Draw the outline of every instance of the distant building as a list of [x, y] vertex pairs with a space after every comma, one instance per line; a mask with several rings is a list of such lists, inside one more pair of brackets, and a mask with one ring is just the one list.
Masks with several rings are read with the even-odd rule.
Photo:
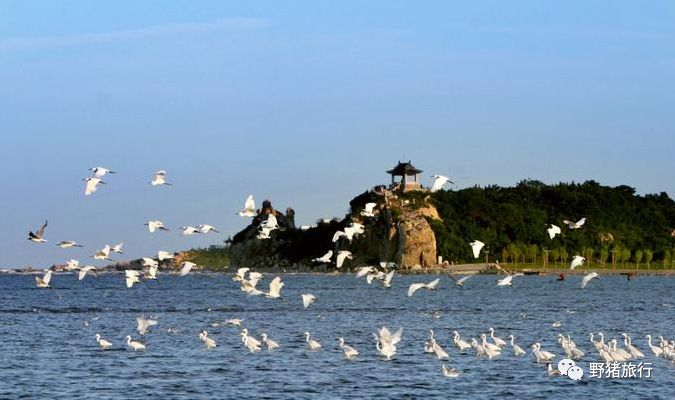
[[392, 182], [391, 180], [392, 187], [404, 191], [421, 190], [422, 186], [419, 182], [419, 176], [423, 171], [418, 169], [412, 165], [411, 160], [406, 163], [399, 161], [395, 167], [386, 172], [391, 175]]

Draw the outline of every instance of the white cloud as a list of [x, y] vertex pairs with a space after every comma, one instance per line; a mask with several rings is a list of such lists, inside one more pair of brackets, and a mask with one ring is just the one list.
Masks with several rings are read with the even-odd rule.
[[208, 22], [180, 23], [156, 25], [133, 29], [115, 31], [83, 33], [68, 35], [44, 37], [17, 37], [0, 39], [0, 50], [18, 50], [32, 48], [74, 46], [80, 45], [97, 44], [174, 34], [186, 34], [220, 30], [227, 30], [232, 31], [262, 29], [268, 26], [268, 20], [253, 18], [227, 18]]

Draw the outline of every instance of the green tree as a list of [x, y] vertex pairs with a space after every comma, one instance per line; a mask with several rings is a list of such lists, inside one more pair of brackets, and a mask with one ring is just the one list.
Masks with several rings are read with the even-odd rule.
[[586, 258], [586, 262], [590, 265], [593, 261], [593, 257], [595, 253], [594, 249], [591, 247], [585, 247], [582, 252], [582, 255]]
[[609, 249], [606, 247], [602, 247], [599, 253], [601, 267], [603, 267], [605, 264], [609, 256]]
[[650, 265], [654, 255], [653, 251], [651, 249], [648, 249], [644, 250], [644, 259], [647, 265], [647, 268], [650, 269]]
[[672, 253], [670, 249], [666, 249], [664, 252], [663, 261], [663, 268], [666, 269], [670, 268], [671, 267]]
[[555, 248], [550, 251], [551, 258], [555, 264], [556, 263], [557, 263], [560, 257], [560, 250], [559, 248]]
[[633, 257], [636, 264], [636, 268], [640, 269], [640, 264], [643, 258], [643, 251], [641, 250], [636, 250], [634, 253]]
[[630, 260], [631, 254], [631, 250], [628, 248], [624, 248], [622, 251], [622, 259], [624, 262], [624, 266], [625, 268], [625, 263]]
[[563, 266], [566, 265], [569, 254], [568, 250], [566, 248], [562, 248], [560, 252], [560, 256], [562, 263]]
[[503, 263], [507, 263], [508, 261], [509, 253], [507, 247], [503, 247], [500, 252], [500, 255]]
[[527, 246], [527, 251], [528, 259], [529, 257], [531, 263], [536, 264], [539, 251], [539, 247], [534, 244], [530, 244], [532, 245]]

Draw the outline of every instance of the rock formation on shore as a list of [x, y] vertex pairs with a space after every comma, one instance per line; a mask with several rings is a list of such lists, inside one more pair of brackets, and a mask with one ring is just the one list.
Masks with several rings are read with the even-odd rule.
[[[436, 238], [427, 219], [439, 219], [437, 209], [431, 204], [427, 191], [393, 192], [381, 186], [361, 194], [350, 202], [350, 212], [341, 220], [319, 220], [315, 226], [304, 229], [295, 228], [295, 211], [288, 207], [284, 215], [273, 208], [271, 202], [266, 200], [251, 224], [234, 236], [229, 247], [232, 267], [244, 266], [261, 268], [334, 270], [335, 254], [341, 250], [349, 250], [354, 258], [345, 262], [343, 269], [350, 269], [356, 265], [372, 265], [384, 261], [393, 261], [403, 268], [425, 267], [436, 265]], [[259, 225], [273, 212], [279, 223], [279, 229], [272, 232], [269, 239], [257, 239]], [[344, 237], [333, 243], [334, 233], [348, 227], [353, 223], [362, 224], [364, 228], [363, 234], [355, 234], [351, 240]], [[311, 260], [324, 255], [329, 250], [333, 251], [333, 264], [319, 264]], [[376, 203], [373, 217], [365, 217], [360, 214], [366, 203]]]

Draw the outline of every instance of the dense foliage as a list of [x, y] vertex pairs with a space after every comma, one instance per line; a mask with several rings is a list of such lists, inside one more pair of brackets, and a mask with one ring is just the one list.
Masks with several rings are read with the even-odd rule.
[[[548, 185], [538, 181], [526, 180], [513, 187], [475, 187], [454, 191], [441, 191], [433, 194], [432, 199], [444, 221], [432, 221], [439, 255], [456, 262], [468, 261], [472, 258], [468, 242], [477, 239], [484, 242], [492, 258], [515, 262], [541, 262], [543, 253], [548, 250], [550, 262], [567, 262], [575, 253], [585, 256], [589, 261], [603, 263], [614, 257], [617, 263], [631, 261], [637, 264], [661, 260], [671, 262], [675, 240], [672, 235], [675, 224], [675, 202], [665, 193], [641, 196], [636, 194], [634, 189], [627, 186], [607, 187], [590, 180], [581, 184], [567, 183]], [[576, 221], [585, 216], [588, 220], [582, 229], [570, 230], [561, 222], [565, 219]], [[546, 232], [549, 223], [562, 227], [562, 234], [551, 240]]]

